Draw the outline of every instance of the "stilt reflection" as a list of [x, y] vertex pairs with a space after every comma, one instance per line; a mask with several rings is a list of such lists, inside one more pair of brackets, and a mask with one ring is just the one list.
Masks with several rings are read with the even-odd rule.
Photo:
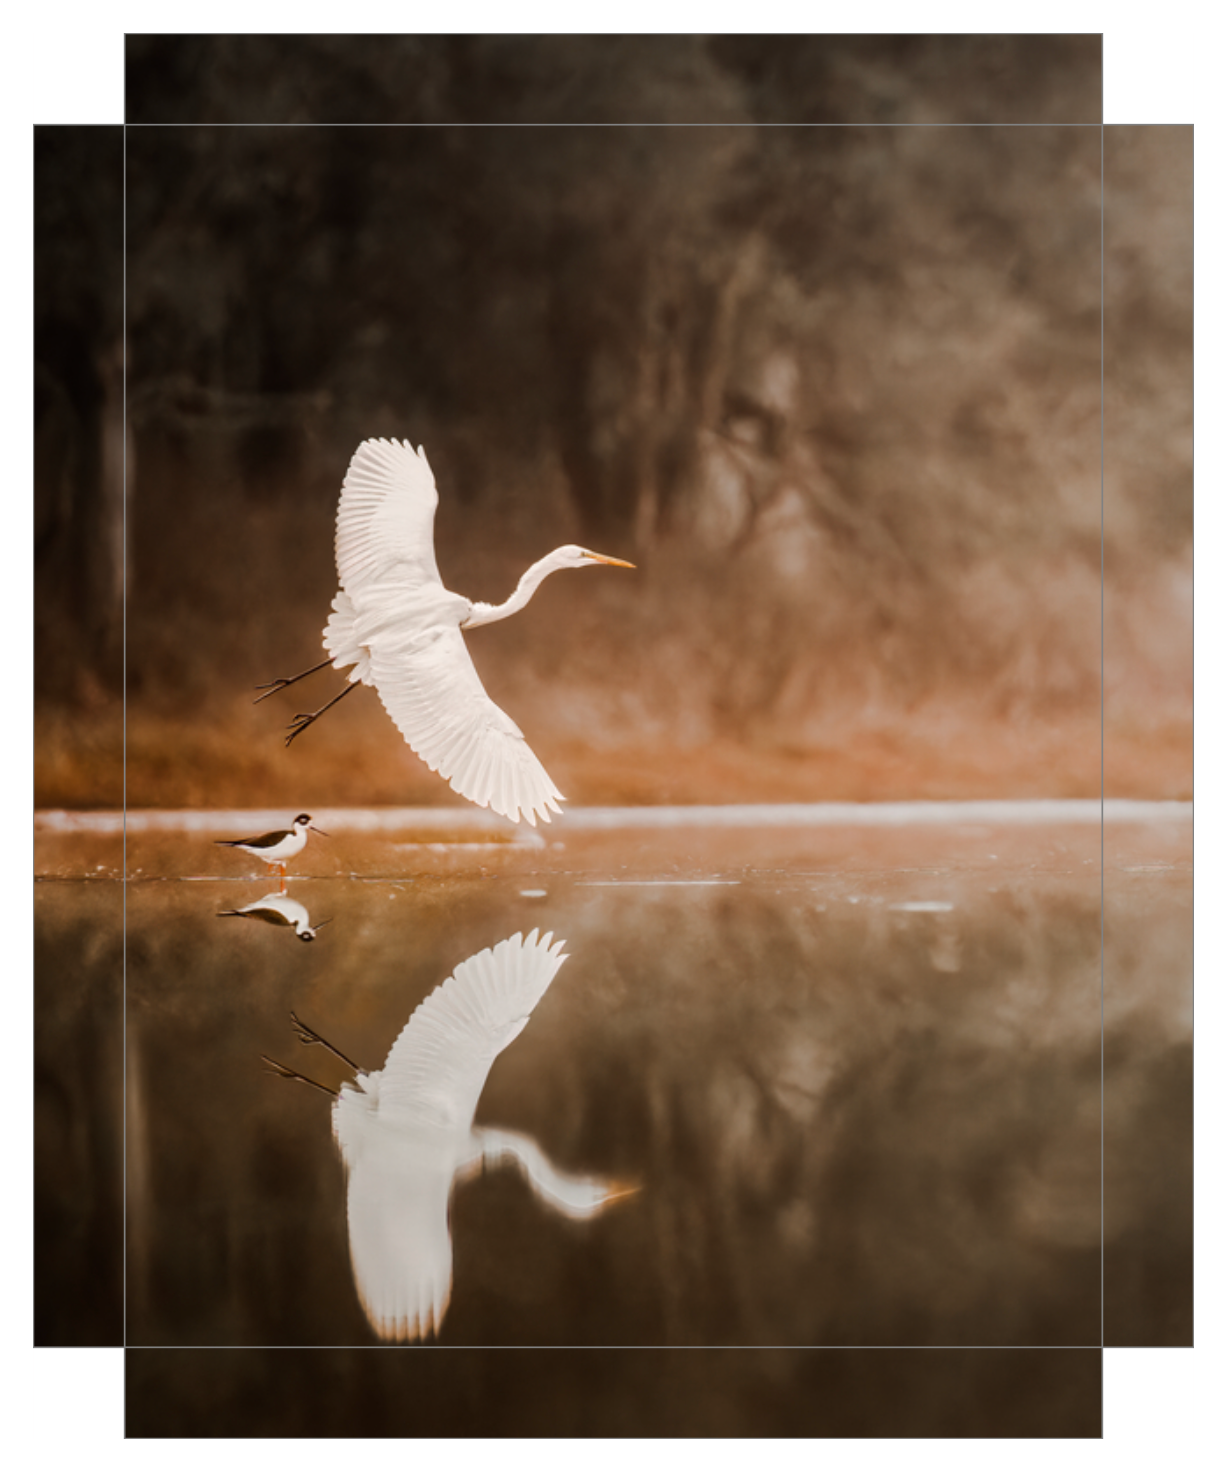
[[326, 918], [313, 927], [309, 913], [303, 904], [291, 898], [283, 891], [274, 891], [241, 908], [219, 912], [217, 916], [256, 919], [273, 925], [291, 928], [301, 941], [311, 941], [315, 939], [319, 930], [331, 921]]

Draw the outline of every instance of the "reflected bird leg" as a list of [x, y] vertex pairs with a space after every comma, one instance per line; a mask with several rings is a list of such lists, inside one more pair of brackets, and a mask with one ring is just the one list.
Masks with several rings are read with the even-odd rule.
[[292, 1010], [291, 1015], [293, 1026], [302, 1044], [306, 1046], [316, 1044], [322, 1046], [358, 1074], [364, 1073], [364, 1069], [360, 1067], [338, 1049], [301, 1021]]
[[340, 693], [316, 711], [306, 714], [298, 714], [288, 727], [291, 733], [287, 735], [285, 743], [288, 748], [294, 739], [306, 729], [330, 708], [355, 689], [359, 687], [358, 683], [348, 683]]
[[262, 1059], [270, 1069], [272, 1074], [291, 1080], [297, 1080], [324, 1092], [335, 1098], [338, 1094], [334, 1090], [308, 1077], [289, 1068], [262, 1053]]
[[287, 687], [330, 665], [332, 660], [328, 658], [322, 662], [290, 678], [280, 678], [267, 684], [258, 685], [254, 687], [267, 692], [261, 694], [253, 703], [258, 703], [279, 690]]

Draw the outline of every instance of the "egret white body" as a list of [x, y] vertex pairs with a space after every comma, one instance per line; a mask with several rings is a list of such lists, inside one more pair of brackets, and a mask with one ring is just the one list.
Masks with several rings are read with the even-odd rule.
[[[528, 745], [518, 725], [486, 694], [467, 649], [462, 631], [509, 617], [527, 604], [545, 577], [560, 569], [602, 564], [629, 567], [633, 564], [572, 545], [559, 547], [526, 570], [511, 597], [498, 606], [472, 601], [443, 587], [434, 554], [434, 518], [439, 496], [422, 445], [416, 452], [409, 443], [369, 438], [356, 449], [344, 480], [337, 514], [335, 548], [340, 585], [322, 639], [334, 667], [348, 670], [348, 686], [371, 684], [409, 746], [459, 794], [514, 821], [550, 820], [563, 798]], [[296, 716], [288, 744], [336, 700], [311, 714]], [[304, 676], [263, 686], [271, 694]]]
[[[494, 1059], [520, 1034], [563, 962], [563, 942], [533, 931], [525, 940], [520, 933], [465, 960], [412, 1014], [379, 1072], [358, 1071], [354, 1084], [344, 1083], [332, 1107], [334, 1135], [348, 1171], [347, 1214], [352, 1266], [359, 1297], [376, 1332], [386, 1340], [411, 1341], [439, 1331], [451, 1294], [452, 1264], [449, 1205], [455, 1182], [486, 1165], [516, 1161], [539, 1196], [565, 1214], [584, 1219], [629, 1190], [603, 1180], [560, 1173], [531, 1139], [509, 1131], [473, 1127], [474, 1114]], [[297, 1021], [301, 1039], [330, 1046]], [[272, 1061], [280, 1075], [309, 1080]]]

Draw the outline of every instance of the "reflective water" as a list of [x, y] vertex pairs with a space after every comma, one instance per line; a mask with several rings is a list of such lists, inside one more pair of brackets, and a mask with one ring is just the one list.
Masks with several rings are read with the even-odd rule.
[[[108, 1281], [123, 1100], [127, 1114], [126, 1331], [129, 1345], [371, 1345], [403, 1339], [458, 1345], [1057, 1345], [1190, 1340], [1191, 827], [1185, 813], [1162, 809], [1105, 827], [1088, 820], [996, 820], [996, 812], [893, 824], [615, 826], [577, 816], [512, 843], [482, 825], [361, 827], [337, 813], [316, 814], [332, 838], [311, 844], [280, 892], [252, 860], [211, 843], [245, 831], [200, 813], [198, 831], [129, 831], [123, 1054], [117, 1029], [124, 922], [120, 840], [106, 831], [40, 834], [37, 853], [38, 1073], [39, 1311], [43, 1340], [103, 1340], [119, 1293]], [[263, 1056], [319, 1085], [283, 1079]]]

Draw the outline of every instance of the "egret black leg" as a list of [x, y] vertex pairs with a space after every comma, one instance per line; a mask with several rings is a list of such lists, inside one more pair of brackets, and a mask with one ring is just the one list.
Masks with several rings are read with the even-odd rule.
[[254, 686], [265, 691], [253, 703], [258, 703], [279, 690], [289, 686], [330, 665], [332, 660], [328, 658], [322, 662], [290, 678], [280, 678], [270, 683]]
[[348, 683], [338, 695], [314, 712], [306, 714], [298, 714], [288, 727], [290, 731], [285, 740], [285, 745], [289, 747], [292, 741], [330, 708], [336, 704], [349, 693], [360, 685], [356, 683]]
[[302, 1044], [306, 1046], [316, 1044], [322, 1046], [358, 1074], [364, 1070], [339, 1050], [313, 1030], [300, 1021], [296, 1014], [292, 1010], [291, 1015], [293, 1026]]
[[270, 1069], [272, 1074], [291, 1080], [297, 1080], [324, 1092], [335, 1098], [338, 1094], [334, 1090], [302, 1074], [298, 1073], [262, 1053], [262, 1059]]

